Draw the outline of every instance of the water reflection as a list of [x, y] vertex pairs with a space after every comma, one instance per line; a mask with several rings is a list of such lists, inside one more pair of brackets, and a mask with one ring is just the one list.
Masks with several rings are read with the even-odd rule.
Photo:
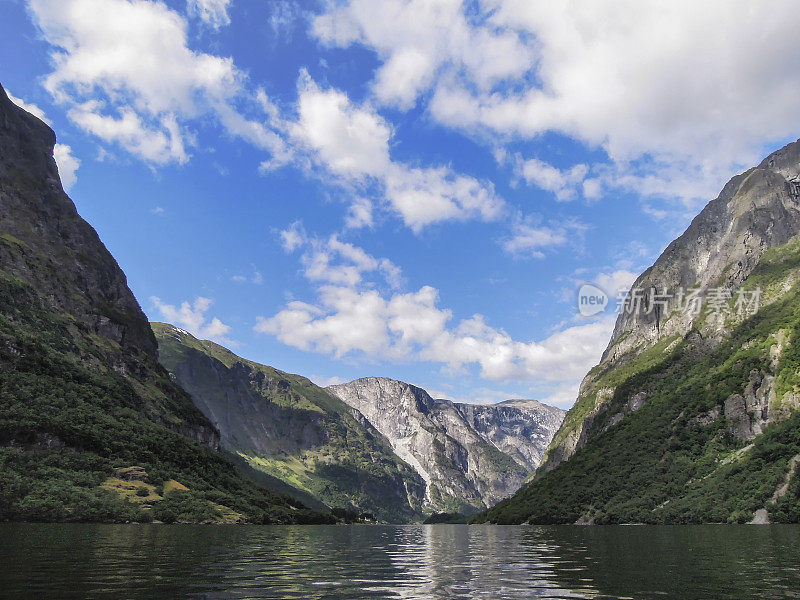
[[791, 526], [751, 527], [550, 527], [384, 526], [254, 527], [37, 525], [0, 525], [0, 597], [115, 598], [272, 598], [334, 599], [391, 598], [410, 599], [627, 598], [800, 598], [800, 528]]

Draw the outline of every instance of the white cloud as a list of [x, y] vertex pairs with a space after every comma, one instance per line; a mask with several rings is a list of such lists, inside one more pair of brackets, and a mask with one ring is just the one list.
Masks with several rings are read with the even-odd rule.
[[357, 179], [380, 175], [390, 163], [389, 152], [389, 142], [392, 132], [389, 124], [368, 106], [359, 107], [352, 104], [345, 93], [335, 90], [323, 90], [306, 75], [301, 82], [298, 104], [298, 121], [291, 126], [293, 136], [304, 143], [315, 152], [318, 159], [335, 175]]
[[327, 377], [314, 374], [307, 377], [315, 384], [320, 387], [327, 387], [333, 385], [342, 384], [348, 381], [337, 376], [333, 376]]
[[580, 382], [574, 382], [572, 383], [567, 383], [557, 386], [550, 394], [540, 401], [546, 404], [564, 409], [569, 409], [574, 404], [579, 392]]
[[230, 24], [230, 18], [228, 12], [231, 0], [187, 0], [187, 10], [189, 14], [198, 16], [205, 23], [216, 29]]
[[269, 25], [275, 38], [290, 41], [295, 25], [305, 16], [296, 2], [287, 0], [271, 0], [270, 7]]
[[451, 325], [452, 311], [438, 307], [438, 290], [426, 285], [416, 292], [395, 294], [385, 297], [376, 291], [324, 284], [320, 289], [317, 304], [293, 301], [271, 318], [258, 317], [255, 331], [276, 336], [282, 343], [302, 349], [335, 356], [358, 355], [373, 359], [412, 360], [439, 363], [454, 373], [471, 365], [478, 366], [482, 378], [499, 381], [533, 380], [551, 382], [574, 382], [596, 363], [605, 347], [613, 327], [614, 317], [607, 317], [596, 321], [567, 328], [539, 342], [514, 341], [506, 332], [490, 327], [480, 314]]
[[[449, 167], [419, 168], [394, 160], [390, 157], [389, 144], [393, 133], [389, 124], [369, 105], [354, 105], [343, 92], [331, 89], [322, 89], [305, 74], [300, 83], [297, 121], [284, 124], [289, 135], [313, 160], [345, 185], [365, 189], [377, 184], [389, 206], [402, 217], [405, 223], [417, 232], [429, 224], [449, 220], [481, 219], [490, 221], [500, 214], [504, 202], [495, 194], [492, 184], [452, 171]], [[361, 195], [357, 195], [347, 221], [351, 227], [372, 224], [372, 211]]]
[[76, 173], [81, 163], [81, 161], [72, 154], [72, 150], [70, 146], [64, 144], [56, 143], [54, 147], [54, 158], [57, 165], [62, 185], [65, 191], [69, 191], [78, 179]]
[[302, 225], [299, 221], [295, 221], [290, 227], [284, 230], [280, 231], [281, 242], [283, 247], [286, 252], [292, 252], [299, 248], [307, 242], [307, 235]]
[[362, 43], [375, 49], [383, 61], [373, 84], [375, 95], [381, 102], [403, 108], [411, 107], [419, 95], [432, 85], [436, 77], [463, 71], [470, 73], [476, 85], [485, 90], [507, 77], [524, 73], [533, 59], [533, 52], [521, 42], [517, 33], [510, 30], [500, 31], [489, 23], [480, 24], [465, 15], [462, 0], [443, 0], [436, 2], [425, 0], [386, 0], [380, 3], [369, 0], [353, 0], [343, 3], [330, 3], [328, 12], [315, 18], [312, 30], [322, 41], [334, 45], [345, 46], [355, 43]]
[[[260, 166], [264, 172], [293, 162], [301, 166], [315, 165], [354, 199], [345, 223], [352, 228], [372, 225], [375, 205], [367, 198], [374, 195], [416, 232], [430, 224], [450, 220], [495, 219], [503, 206], [491, 183], [455, 172], [448, 166], [427, 168], [393, 160], [390, 155], [391, 125], [368, 104], [355, 104], [341, 91], [320, 88], [304, 71], [300, 79], [296, 120], [286, 118], [262, 90], [248, 91], [246, 76], [237, 69], [232, 59], [192, 50], [188, 44], [186, 19], [162, 2], [141, 0], [31, 0], [32, 13], [46, 40], [54, 47], [51, 57], [55, 68], [45, 79], [45, 86], [56, 101], [66, 106], [68, 116], [76, 125], [107, 143], [116, 144], [150, 164], [186, 163], [197, 143], [191, 125], [212, 118], [229, 134], [270, 153]], [[228, 1], [191, 0], [189, 10], [215, 26], [227, 22]]]
[[86, 131], [109, 143], [117, 143], [128, 151], [152, 163], [163, 164], [173, 161], [183, 164], [188, 161], [183, 139], [174, 115], [164, 115], [154, 129], [145, 124], [139, 115], [129, 108], [124, 107], [119, 109], [119, 117], [102, 114], [102, 103], [95, 101], [88, 101], [69, 109], [68, 114], [72, 121]]
[[[195, 142], [189, 123], [210, 114], [229, 133], [270, 152], [278, 162], [286, 162], [286, 148], [279, 136], [262, 123], [264, 107], [243, 89], [244, 78], [231, 59], [191, 50], [188, 45], [186, 19], [160, 2], [141, 0], [31, 0], [32, 13], [45, 38], [54, 48], [51, 54], [54, 69], [45, 79], [44, 85], [56, 101], [66, 106], [68, 116], [78, 126], [108, 143], [116, 144], [147, 162], [160, 165], [172, 162], [185, 163]], [[195, 3], [201, 14], [217, 19], [227, 2], [203, 0]], [[245, 117], [232, 106], [237, 99], [259, 113], [257, 119]]]
[[38, 105], [24, 101], [24, 100], [15, 96], [6, 89], [6, 94], [13, 103], [35, 116], [52, 128], [52, 122], [46, 117], [45, 113]]
[[[714, 194], [733, 170], [755, 163], [767, 145], [777, 143], [800, 133], [800, 40], [796, 2], [777, 0], [764, 12], [747, 0], [676, 0], [667, 4], [656, 0], [573, 0], [569, 2], [532, 2], [528, 0], [484, 0], [480, 2], [407, 0], [347, 0], [329, 4], [326, 12], [315, 20], [312, 31], [325, 43], [341, 46], [360, 44], [373, 49], [381, 61], [373, 81], [374, 99], [379, 103], [408, 109], [422, 97], [435, 120], [473, 135], [482, 132], [499, 140], [530, 139], [552, 132], [580, 141], [589, 149], [604, 148], [608, 158], [600, 162], [615, 171], [603, 183], [592, 179], [582, 186], [585, 197], [595, 199], [606, 189], [620, 188], [646, 196], [681, 200], [690, 207]], [[535, 178], [561, 190], [558, 182], [540, 169]]]
[[261, 285], [265, 282], [262, 274], [255, 265], [251, 265], [252, 269], [252, 274], [249, 276], [241, 274], [236, 274], [231, 276], [231, 280], [236, 283], [251, 283], [255, 285]]
[[155, 206], [154, 208], [150, 209], [150, 213], [157, 216], [160, 216], [165, 214], [165, 210], [163, 207], [159, 206]]
[[353, 229], [358, 229], [364, 227], [370, 227], [374, 224], [373, 213], [373, 206], [371, 201], [362, 197], [356, 197], [351, 202], [345, 221], [347, 227]]
[[[455, 322], [452, 310], [439, 306], [439, 291], [431, 286], [424, 286], [415, 291], [398, 291], [402, 284], [402, 270], [387, 259], [377, 259], [358, 247], [343, 241], [336, 235], [321, 239], [307, 234], [300, 223], [296, 222], [279, 234], [286, 251], [299, 251], [305, 277], [317, 285], [315, 302], [292, 300], [271, 317], [257, 316], [254, 331], [269, 335], [290, 346], [339, 358], [356, 357], [372, 360], [413, 361], [438, 364], [453, 374], [475, 367], [482, 378], [497, 381], [534, 381], [554, 387], [575, 384], [598, 360], [612, 331], [614, 320], [611, 316], [567, 327], [540, 341], [517, 341], [503, 330], [490, 326], [482, 315], [477, 315]], [[598, 278], [604, 283], [620, 281], [626, 276], [622, 271]], [[373, 279], [381, 275], [390, 286], [377, 287]], [[563, 243], [560, 238], [538, 241], [541, 245]]]
[[566, 220], [555, 222], [542, 223], [540, 218], [529, 217], [525, 218], [517, 217], [512, 226], [512, 236], [503, 241], [502, 245], [505, 251], [516, 256], [526, 256], [534, 258], [544, 258], [544, 249], [549, 248], [563, 246], [569, 243], [574, 247], [580, 240], [587, 227], [576, 220]]
[[151, 301], [159, 312], [164, 320], [170, 323], [181, 327], [199, 339], [209, 339], [222, 344], [235, 345], [227, 336], [231, 328], [216, 317], [208, 318], [206, 314], [213, 304], [213, 300], [205, 297], [197, 297], [193, 303], [186, 301], [177, 306], [164, 303], [159, 298], [154, 296]]
[[391, 288], [399, 288], [403, 281], [400, 268], [387, 258], [375, 258], [358, 246], [340, 240], [337, 233], [325, 239], [308, 236], [300, 223], [296, 222], [279, 233], [283, 247], [288, 252], [293, 252], [303, 247], [300, 260], [304, 267], [304, 275], [308, 281], [349, 286], [355, 286], [362, 283], [364, 274], [380, 274]]
[[547, 163], [535, 158], [524, 160], [518, 157], [516, 172], [521, 177], [529, 184], [533, 184], [546, 191], [552, 192], [560, 202], [575, 199], [588, 173], [588, 167], [584, 164], [576, 165], [566, 170], [561, 170]]

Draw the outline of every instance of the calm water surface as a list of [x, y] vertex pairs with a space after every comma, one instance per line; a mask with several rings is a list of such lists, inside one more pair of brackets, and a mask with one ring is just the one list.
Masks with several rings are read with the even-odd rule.
[[0, 524], [0, 598], [221, 598], [320, 599], [405, 598], [409, 599], [628, 598], [725, 599], [800, 598], [800, 526], [565, 527], [437, 526], [321, 526], [219, 527], [209, 526]]

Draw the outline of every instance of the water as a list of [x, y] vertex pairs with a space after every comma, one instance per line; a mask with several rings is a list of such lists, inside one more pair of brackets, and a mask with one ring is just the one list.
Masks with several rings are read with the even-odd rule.
[[0, 524], [0, 598], [194, 598], [355, 599], [370, 598], [441, 599], [576, 598], [695, 599], [800, 598], [800, 526], [561, 527], [439, 526], [318, 526], [226, 527], [204, 526]]

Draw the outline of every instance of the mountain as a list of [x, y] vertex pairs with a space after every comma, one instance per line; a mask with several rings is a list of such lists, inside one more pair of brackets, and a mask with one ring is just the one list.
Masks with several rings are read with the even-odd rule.
[[397, 455], [416, 470], [426, 483], [425, 506], [437, 512], [475, 512], [511, 495], [537, 467], [543, 452], [563, 418], [563, 411], [531, 401], [518, 400], [491, 406], [472, 406], [434, 399], [421, 388], [391, 379], [370, 377], [328, 387], [331, 392], [360, 413], [386, 438]]
[[531, 485], [475, 520], [507, 523], [730, 522], [800, 521], [800, 477], [794, 476], [800, 459], [800, 196], [800, 141], [769, 155], [761, 164], [731, 179], [721, 193], [632, 285], [629, 308], [619, 315], [611, 341], [600, 362], [582, 381], [578, 398], [548, 450], [545, 462]]
[[117, 263], [62, 189], [53, 155], [55, 135], [47, 125], [11, 102], [0, 86], [0, 520], [83, 521], [123, 521], [160, 519], [165, 521], [286, 522], [322, 519], [295, 501], [260, 488], [239, 475], [234, 466], [217, 452], [219, 433], [157, 362], [157, 342]]
[[515, 399], [487, 405], [479, 404], [455, 403], [454, 407], [466, 420], [476, 433], [513, 459], [524, 468], [532, 472], [541, 464], [545, 450], [564, 419], [565, 413], [560, 409], [546, 405], [534, 400]]
[[158, 340], [160, 361], [190, 395], [198, 407], [220, 431], [222, 447], [245, 460], [252, 468], [282, 480], [334, 508], [372, 514], [383, 521], [407, 522], [421, 518], [425, 486], [423, 479], [396, 455], [384, 437], [358, 412], [327, 391], [315, 385], [308, 379], [240, 358], [227, 349], [212, 342], [199, 340], [182, 330], [167, 324], [153, 323], [152, 327]]

